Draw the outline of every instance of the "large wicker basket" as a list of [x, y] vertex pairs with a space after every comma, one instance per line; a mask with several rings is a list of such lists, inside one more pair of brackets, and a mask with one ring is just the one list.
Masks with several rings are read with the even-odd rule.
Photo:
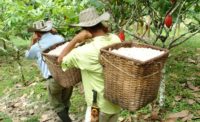
[[81, 81], [81, 74], [80, 69], [74, 68], [72, 68], [64, 72], [61, 67], [61, 65], [58, 65], [57, 61], [57, 57], [56, 56], [48, 55], [48, 52], [53, 49], [62, 44], [64, 43], [59, 43], [61, 44], [57, 44], [49, 48], [42, 53], [44, 57], [44, 59], [48, 66], [49, 70], [52, 75], [52, 76], [55, 80], [56, 81], [62, 86], [65, 87], [70, 87], [75, 85]]
[[[116, 104], [117, 104], [123, 108], [128, 110], [133, 111], [137, 110], [145, 106], [149, 103], [153, 101], [157, 96], [161, 78], [161, 71], [168, 56], [168, 50], [148, 45], [140, 44], [129, 42], [125, 42], [123, 43], [119, 43], [111, 45], [108, 46], [101, 49], [100, 58], [101, 64], [103, 65], [103, 69], [105, 82], [105, 88], [104, 97]], [[143, 62], [116, 54], [110, 51], [111, 50], [120, 48], [121, 47], [141, 47], [150, 48], [162, 51], [165, 53], [161, 55], [150, 60]]]

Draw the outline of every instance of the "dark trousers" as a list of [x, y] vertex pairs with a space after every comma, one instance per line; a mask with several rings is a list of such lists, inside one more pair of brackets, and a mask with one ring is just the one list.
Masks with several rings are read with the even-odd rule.
[[66, 88], [65, 88], [61, 86], [52, 78], [51, 78], [47, 80], [47, 86], [50, 102], [52, 106], [53, 106], [55, 111], [58, 112], [62, 111], [63, 109], [71, 107], [70, 106], [70, 98], [72, 94], [73, 88], [74, 87]]

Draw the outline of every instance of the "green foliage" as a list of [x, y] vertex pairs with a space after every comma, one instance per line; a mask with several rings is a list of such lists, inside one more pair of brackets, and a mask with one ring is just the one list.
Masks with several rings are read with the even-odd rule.
[[[138, 39], [142, 40], [143, 37], [140, 37], [137, 33], [136, 29], [132, 26], [136, 23], [146, 26], [147, 22], [145, 18], [148, 14], [151, 18], [151, 30], [153, 33], [153, 40], [156, 40], [152, 44], [154, 45], [160, 41], [163, 43], [163, 47], [171, 48], [177, 46], [180, 42], [180, 44], [197, 33], [199, 33], [200, 18], [199, 20], [200, 3], [199, 0], [175, 0], [174, 4], [171, 1], [173, 0], [148, 0], [150, 1], [142, 0], [97, 0], [99, 1], [93, 0], [37, 0], [1, 0], [0, 3], [0, 33], [3, 38], [10, 40], [10, 35], [26, 38], [30, 37], [30, 33], [27, 33], [27, 28], [32, 25], [33, 22], [41, 19], [48, 18], [52, 19], [55, 27], [58, 31], [61, 34], [67, 39], [65, 40], [70, 40], [74, 35], [78, 28], [72, 28], [67, 25], [78, 22], [78, 15], [80, 11], [88, 7], [92, 6], [96, 7], [99, 12], [107, 11], [111, 13], [112, 18], [110, 22], [112, 32], [117, 32], [121, 29], [128, 29], [129, 31], [133, 31], [133, 35]], [[182, 23], [187, 27], [188, 33], [183, 36], [181, 35], [179, 40], [179, 37], [170, 39], [170, 33], [176, 33], [175, 29], [178, 23]], [[164, 22], [165, 17], [168, 13], [172, 14], [173, 22], [174, 27], [169, 28], [169, 29], [165, 27]], [[167, 40], [173, 43], [168, 45], [164, 44]], [[4, 50], [4, 46], [0, 46], [0, 50]], [[164, 31], [167, 34], [163, 34]], [[148, 40], [145, 42], [149, 42]]]
[[[85, 3], [80, 0], [81, 1], [67, 0], [56, 0], [58, 1], [50, 0], [1, 0], [0, 3], [0, 51], [2, 55], [12, 56], [18, 59], [19, 59], [19, 52], [21, 56], [21, 49], [20, 49], [15, 45], [16, 40], [12, 37], [18, 38], [19, 37], [27, 40], [31, 37], [31, 33], [27, 33], [27, 28], [31, 26], [34, 21], [36, 21], [47, 18], [53, 20], [54, 24], [54, 28], [56, 28], [60, 34], [61, 34], [67, 39], [65, 40], [70, 40], [74, 35], [77, 29], [78, 28], [69, 28], [68, 24], [74, 23], [78, 21], [78, 14], [84, 7]], [[20, 64], [19, 60], [14, 60], [19, 62]]]
[[35, 117], [32, 117], [25, 121], [26, 122], [40, 122], [38, 117], [34, 116]]
[[0, 113], [1, 122], [12, 122], [12, 119], [8, 117], [8, 116], [1, 112]]
[[[152, 45], [156, 45], [161, 42], [162, 43], [161, 47], [168, 48], [170, 49], [186, 41], [190, 38], [196, 34], [200, 32], [200, 22], [199, 15], [200, 15], [199, 11], [200, 1], [198, 0], [192, 0], [194, 1], [186, 0], [143, 0], [101, 0], [102, 3], [106, 11], [109, 11], [112, 15], [112, 31], [117, 32], [122, 29], [130, 35], [142, 42], [147, 43]], [[169, 29], [165, 24], [165, 18], [169, 13], [172, 17], [172, 23]], [[184, 25], [187, 31], [181, 34], [179, 33], [180, 29], [180, 23]], [[146, 38], [144, 37], [148, 31], [149, 27], [153, 35], [152, 34], [152, 38]], [[153, 42], [150, 40], [154, 40]]]
[[62, 34], [65, 36], [72, 36], [70, 35], [74, 33], [74, 30], [69, 30], [68, 24], [69, 24], [73, 23], [77, 21], [77, 14], [83, 9], [84, 5], [82, 2], [78, 1], [76, 2], [72, 0], [56, 0], [58, 1], [50, 0], [42, 0], [44, 1], [38, 0], [8, 0], [1, 0], [0, 3], [1, 12], [0, 13], [0, 30], [2, 30], [1, 35], [1, 36], [5, 37], [9, 37], [11, 35], [19, 36], [24, 38], [28, 36], [27, 29], [28, 27], [32, 25], [33, 22], [41, 19], [48, 18], [53, 19], [55, 28], [58, 28], [58, 31], [63, 33]]

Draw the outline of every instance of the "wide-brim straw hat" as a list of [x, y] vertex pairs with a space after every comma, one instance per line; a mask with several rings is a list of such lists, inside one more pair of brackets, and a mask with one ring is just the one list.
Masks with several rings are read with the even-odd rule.
[[28, 28], [28, 32], [37, 32], [35, 31], [42, 32], [46, 32], [50, 31], [53, 27], [53, 25], [52, 21], [48, 20], [49, 21], [39, 20], [41, 21], [37, 21], [33, 23], [32, 27], [30, 27]]
[[94, 26], [103, 21], [105, 21], [109, 20], [110, 16], [111, 15], [107, 12], [106, 12], [99, 16], [95, 8], [91, 7], [92, 8], [89, 8], [80, 12], [79, 17], [79, 23], [77, 24], [71, 24], [70, 26], [85, 27], [90, 27]]

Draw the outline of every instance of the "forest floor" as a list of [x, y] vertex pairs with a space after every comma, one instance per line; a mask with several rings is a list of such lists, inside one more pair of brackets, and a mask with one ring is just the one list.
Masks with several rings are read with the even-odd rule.
[[[156, 103], [155, 105], [150, 104], [143, 108], [135, 112], [130, 112], [126, 110], [121, 111], [119, 119], [119, 122], [141, 122], [145, 121], [156, 122], [187, 122], [196, 122], [200, 121], [200, 43], [199, 39], [200, 35], [198, 35], [187, 42], [171, 50], [169, 57], [166, 63], [166, 91], [165, 95], [166, 99], [163, 107], [159, 107]], [[35, 62], [24, 59], [22, 55], [20, 61], [22, 65], [22, 71], [18, 64], [12, 56], [6, 56], [3, 52], [0, 56], [0, 101], [0, 122], [55, 122], [59, 120], [49, 104], [47, 92], [45, 84], [45, 80], [40, 76], [39, 71]], [[79, 83], [74, 89], [71, 101], [70, 115], [72, 119], [76, 122], [83, 122], [86, 106], [84, 98], [83, 89]], [[22, 80], [21, 73], [24, 75], [24, 79]], [[22, 49], [27, 46], [26, 44]]]

